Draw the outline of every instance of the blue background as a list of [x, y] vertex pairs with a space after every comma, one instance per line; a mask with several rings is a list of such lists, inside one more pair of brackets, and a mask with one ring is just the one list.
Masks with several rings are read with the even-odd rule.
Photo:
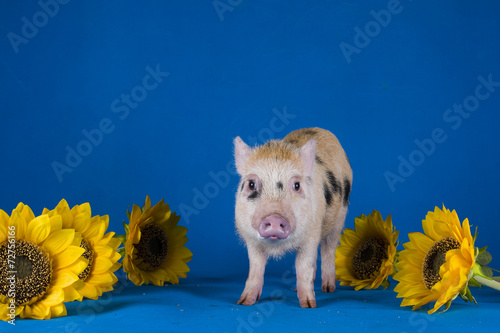
[[[171, 290], [178, 300], [169, 300], [160, 310], [168, 314], [145, 323], [145, 327], [167, 321], [166, 331], [209, 324], [211, 315], [226, 318], [217, 329], [232, 331], [240, 323], [232, 310], [251, 314], [258, 310], [234, 305], [244, 286], [248, 257], [234, 230], [234, 198], [238, 178], [231, 169], [233, 137], [240, 136], [249, 144], [261, 143], [272, 137], [281, 138], [294, 129], [316, 126], [335, 132], [351, 160], [354, 180], [346, 226], [353, 227], [355, 217], [378, 209], [384, 217], [390, 213], [404, 243], [408, 232], [421, 231], [421, 219], [437, 205], [445, 205], [479, 228], [478, 246], [488, 245], [494, 257], [500, 253], [497, 207], [500, 197], [498, 133], [500, 87], [480, 88], [480, 94], [489, 94], [466, 119], [448, 112], [454, 105], [472, 101], [481, 77], [500, 82], [500, 4], [495, 1], [403, 1], [381, 26], [374, 18], [392, 1], [251, 1], [243, 0], [197, 1], [73, 1], [48, 7], [49, 16], [36, 1], [3, 0], [0, 5], [0, 157], [0, 208], [9, 213], [21, 200], [39, 214], [44, 207], [52, 208], [64, 197], [71, 205], [90, 202], [94, 214], [110, 214], [110, 230], [121, 233], [128, 205], [142, 203], [148, 193], [155, 204], [163, 197], [182, 218], [180, 223], [188, 227], [188, 245], [194, 254], [189, 277]], [[321, 311], [353, 308], [358, 329], [384, 328], [377, 324], [380, 306], [391, 315], [390, 323], [410, 332], [419, 330], [408, 309], [400, 309], [392, 291], [359, 294], [342, 290]], [[159, 311], [154, 300], [171, 297], [162, 288], [128, 286], [122, 299], [118, 297], [95, 318], [126, 320], [141, 308], [148, 313]], [[303, 315], [303, 323], [319, 329], [336, 324], [334, 319], [319, 327], [318, 311], [300, 311], [295, 295], [282, 304], [267, 302], [288, 315], [266, 317], [268, 322], [290, 324], [297, 314]], [[263, 297], [269, 299], [272, 290], [289, 290], [282, 273], [293, 270], [293, 255], [268, 264], [266, 277], [276, 285], [265, 284]], [[420, 312], [426, 323], [449, 325], [447, 321], [462, 320], [461, 327], [471, 327], [463, 316], [487, 316], [488, 306], [479, 308], [461, 304], [436, 320]], [[101, 327], [70, 306], [69, 316], [42, 324], [54, 329], [76, 321], [79, 327]], [[185, 313], [198, 306], [201, 311], [172, 323], [179, 312], [175, 305], [185, 302]], [[481, 291], [479, 304], [498, 300], [498, 294]], [[142, 293], [153, 296], [138, 306], [126, 299]], [[356, 303], [356, 298], [368, 295], [387, 298], [382, 301]], [[386, 177], [388, 172], [404, 177], [391, 187]], [[433, 131], [441, 131], [441, 142], [429, 146]], [[414, 140], [427, 142], [429, 151], [423, 153]], [[157, 82], [146, 75], [155, 70], [162, 72]], [[81, 158], [71, 157], [68, 166], [68, 151], [78, 151]], [[357, 50], [346, 55], [342, 50], [348, 44]], [[31, 327], [35, 321], [18, 321], [19, 326]], [[129, 104], [121, 98], [126, 95], [136, 96]], [[405, 169], [402, 160], [418, 165]], [[267, 330], [265, 323], [249, 329]], [[364, 316], [373, 326], [359, 324]], [[329, 296], [317, 292], [317, 297], [327, 301]], [[94, 133], [92, 144], [84, 133]], [[211, 285], [199, 292], [196, 286]], [[488, 325], [479, 319], [473, 325]], [[500, 266], [497, 258], [491, 266]]]

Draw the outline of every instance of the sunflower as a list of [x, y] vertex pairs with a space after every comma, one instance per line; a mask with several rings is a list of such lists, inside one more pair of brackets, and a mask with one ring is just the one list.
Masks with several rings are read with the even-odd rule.
[[347, 228], [343, 231], [339, 245], [336, 250], [336, 257], [335, 262], [337, 269], [337, 278], [342, 286], [354, 286], [355, 290], [366, 289], [374, 289], [382, 285], [386, 288], [389, 284], [387, 278], [394, 272], [394, 268], [393, 264], [395, 259], [396, 253], [397, 240], [399, 232], [394, 230], [390, 214], [384, 222], [379, 211], [374, 210], [369, 216], [362, 215], [359, 217], [355, 218], [355, 230]]
[[70, 208], [66, 200], [62, 199], [56, 207], [52, 210], [44, 209], [42, 213], [51, 216], [61, 215], [63, 228], [73, 228], [82, 235], [81, 242], [79, 246], [85, 250], [82, 256], [87, 259], [89, 263], [85, 270], [78, 275], [79, 279], [78, 283], [83, 287], [77, 291], [80, 295], [77, 299], [80, 301], [85, 297], [96, 300], [104, 292], [113, 290], [113, 286], [118, 280], [114, 272], [122, 266], [118, 261], [122, 256], [116, 251], [120, 244], [119, 240], [113, 237], [115, 233], [111, 232], [105, 233], [108, 228], [109, 223], [109, 219], [108, 215], [102, 216], [97, 215], [92, 217], [90, 204], [86, 203]]
[[449, 211], [443, 204], [443, 209], [435, 208], [434, 212], [429, 212], [422, 222], [424, 233], [409, 233], [410, 242], [404, 244], [404, 249], [400, 254], [396, 266], [397, 272], [393, 278], [399, 282], [394, 291], [398, 292], [398, 298], [403, 298], [401, 306], [413, 305], [413, 311], [430, 302], [435, 301], [434, 307], [427, 312], [432, 314], [445, 304], [447, 310], [452, 300], [459, 295], [466, 300], [475, 301], [468, 289], [468, 282], [473, 273], [477, 251], [474, 247], [475, 237], [472, 237], [468, 219], [463, 220], [462, 226], [455, 210]]
[[63, 303], [75, 300], [78, 296], [76, 289], [82, 286], [74, 283], [79, 280], [78, 276], [88, 264], [88, 260], [82, 257], [85, 250], [80, 247], [81, 235], [73, 229], [66, 229], [62, 227], [62, 219], [60, 215], [50, 216], [45, 214], [35, 217], [31, 209], [23, 203], [19, 203], [10, 216], [0, 209], [0, 319], [5, 320], [13, 320], [15, 315], [23, 318], [48, 319], [66, 315], [66, 309]]
[[187, 228], [177, 225], [180, 219], [175, 213], [171, 213], [169, 206], [162, 200], [153, 207], [148, 195], [142, 209], [134, 204], [131, 214], [127, 212], [129, 223], [124, 225], [126, 231], [125, 254], [123, 261], [123, 269], [128, 274], [128, 278], [136, 285], [148, 284], [149, 282], [160, 287], [166, 282], [174, 284], [179, 284], [179, 277], [185, 278], [189, 269], [186, 263], [192, 259], [192, 252], [184, 246], [187, 241]]

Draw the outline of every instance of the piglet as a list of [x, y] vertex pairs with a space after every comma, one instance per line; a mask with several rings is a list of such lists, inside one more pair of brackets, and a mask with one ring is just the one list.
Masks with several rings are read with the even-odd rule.
[[321, 243], [321, 271], [323, 292], [334, 292], [336, 279], [335, 268], [335, 251], [345, 220], [352, 183], [352, 171], [348, 158], [336, 137], [329, 131], [318, 128], [307, 128], [293, 131], [282, 140], [273, 140], [252, 149], [238, 137], [234, 138], [236, 168], [241, 178], [236, 196], [235, 215], [235, 227], [247, 246], [250, 265], [248, 278], [238, 304], [253, 305], [260, 297], [263, 287], [265, 267], [269, 257], [279, 258], [289, 251], [296, 251], [297, 294], [302, 308], [316, 308], [314, 288], [318, 247]]

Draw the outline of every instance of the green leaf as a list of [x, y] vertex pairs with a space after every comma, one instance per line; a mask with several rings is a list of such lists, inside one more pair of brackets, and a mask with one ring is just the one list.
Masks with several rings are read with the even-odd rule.
[[[475, 299], [472, 295], [469, 288], [467, 287], [461, 292], [460, 293], [461, 297], [465, 300], [466, 299], [472, 303], [473, 303], [477, 306], [478, 305]], [[463, 293], [463, 298], [462, 296]]]
[[[488, 265], [492, 260], [492, 256], [491, 255], [488, 251], [484, 250], [485, 248], [481, 249], [480, 248], [478, 256], [476, 257], [476, 261], [479, 265], [484, 266]], [[484, 251], [481, 251], [482, 249]]]
[[500, 276], [495, 276], [491, 278], [494, 280], [500, 282]]
[[487, 276], [483, 273], [482, 267], [477, 263], [476, 262], [473, 266], [472, 270], [473, 272], [473, 276], [478, 276], [487, 279], [491, 280], [491, 278]]
[[452, 299], [451, 299], [445, 304], [445, 308], [444, 310], [439, 312], [439, 313], [443, 313], [447, 311], [450, 307], [451, 305]]
[[461, 291], [458, 295], [462, 298], [463, 301], [467, 303], [468, 301], [468, 300], [464, 294], [463, 295]]
[[123, 223], [124, 229], [127, 235], [129, 234], [129, 225], [124, 222]]
[[472, 277], [468, 282], [469, 286], [477, 287], [481, 287], [482, 285], [479, 283]]
[[384, 288], [384, 290], [388, 288], [390, 285], [390, 281], [389, 283], [388, 279], [385, 279], [381, 284]]
[[493, 276], [493, 272], [491, 268], [487, 266], [481, 266], [481, 269], [484, 275], [490, 278], [494, 277]]
[[126, 235], [120, 234], [115, 234], [113, 237], [119, 240], [121, 240], [119, 241], [123, 244], [125, 244], [126, 240]]
[[475, 248], [478, 249], [478, 254], [480, 254], [484, 252], [487, 248], [487, 246], [486, 246], [482, 248]]
[[124, 247], [121, 247], [117, 249], [117, 251], [123, 259], [125, 256], [126, 252]]

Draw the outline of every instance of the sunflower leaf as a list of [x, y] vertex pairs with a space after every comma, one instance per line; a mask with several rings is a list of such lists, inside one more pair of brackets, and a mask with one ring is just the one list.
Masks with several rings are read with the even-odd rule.
[[128, 205], [127, 210], [127, 216], [130, 221], [131, 212], [130, 211], [130, 205]]
[[460, 293], [459, 291], [459, 295], [466, 303], [469, 301], [477, 306], [478, 305], [475, 299], [472, 295], [468, 286], [466, 286]]
[[493, 276], [493, 272], [491, 268], [487, 266], [481, 266], [481, 269], [484, 275], [490, 278], [494, 277]]
[[486, 279], [491, 280], [491, 278], [485, 275], [482, 269], [482, 266], [478, 265], [480, 264], [475, 263], [472, 269], [473, 273], [474, 276], [478, 276]]
[[127, 235], [129, 234], [129, 225], [124, 222], [123, 223], [124, 229]]
[[119, 240], [120, 240], [120, 241], [123, 245], [126, 241], [126, 235], [120, 234], [115, 234], [113, 237]]
[[123, 259], [125, 257], [126, 253], [125, 248], [123, 247], [121, 247], [117, 249], [117, 251]]
[[459, 295], [462, 299], [463, 301], [467, 303], [468, 301], [467, 297], [463, 294], [460, 292]]
[[389, 286], [390, 288], [390, 283], [388, 279], [384, 279], [384, 281], [380, 284], [383, 286], [384, 290], [388, 288]]
[[479, 283], [472, 277], [468, 282], [469, 286], [477, 287], [481, 287], [482, 285]]
[[465, 293], [465, 298], [466, 296], [468, 300], [472, 303], [474, 303], [477, 307], [478, 305], [475, 299], [472, 295], [469, 288], [467, 287], [466, 286]]
[[447, 311], [450, 307], [451, 305], [452, 299], [450, 299], [445, 305], [445, 309], [439, 312], [439, 313], [443, 313]]
[[484, 266], [488, 265], [492, 260], [492, 256], [489, 252], [485, 250], [486, 248], [486, 247], [479, 250], [479, 253], [476, 259], [476, 261], [479, 265]]

